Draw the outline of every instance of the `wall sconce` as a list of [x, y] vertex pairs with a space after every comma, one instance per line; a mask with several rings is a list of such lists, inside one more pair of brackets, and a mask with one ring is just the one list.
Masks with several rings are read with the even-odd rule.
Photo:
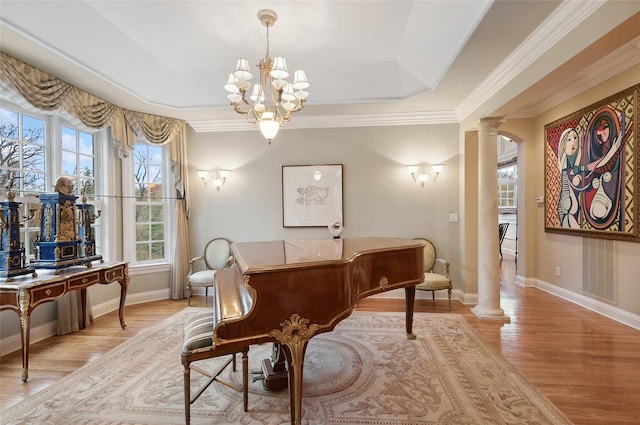
[[412, 178], [414, 182], [420, 182], [422, 187], [423, 187], [428, 178], [431, 177], [435, 183], [445, 164], [438, 164], [430, 165], [425, 163], [421, 163], [417, 165], [410, 165], [406, 167]]
[[198, 175], [205, 186], [207, 186], [209, 181], [212, 181], [218, 192], [220, 187], [224, 185], [230, 173], [230, 170], [220, 169], [217, 168], [211, 171], [207, 170], [197, 170]]

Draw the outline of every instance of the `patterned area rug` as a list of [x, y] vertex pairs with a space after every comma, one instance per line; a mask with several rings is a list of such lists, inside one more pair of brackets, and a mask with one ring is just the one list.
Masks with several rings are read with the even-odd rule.
[[[470, 425], [475, 424], [570, 424], [569, 420], [538, 392], [459, 315], [416, 313], [414, 319], [414, 331], [419, 337], [413, 341], [407, 340], [404, 331], [404, 313], [355, 312], [331, 332], [316, 336], [310, 341], [305, 359], [303, 398], [303, 424], [397, 425], [430, 424]], [[182, 323], [187, 315], [201, 312], [202, 308], [190, 307], [119, 346], [39, 393], [2, 413], [0, 424], [110, 424], [184, 424], [182, 366], [180, 362]], [[288, 390], [273, 392], [264, 390], [261, 382], [250, 380], [248, 413], [243, 412], [241, 394], [216, 381], [192, 407], [192, 424], [286, 424], [290, 422]], [[270, 356], [272, 344], [251, 347], [249, 354], [251, 370], [260, 370], [261, 361]], [[232, 372], [230, 366], [223, 374], [228, 381], [241, 386], [241, 371]], [[200, 363], [213, 370], [223, 360], [217, 359]]]

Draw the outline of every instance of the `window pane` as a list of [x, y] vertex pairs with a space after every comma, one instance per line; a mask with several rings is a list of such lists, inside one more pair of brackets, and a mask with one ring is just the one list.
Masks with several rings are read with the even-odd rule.
[[44, 121], [36, 118], [25, 115], [23, 115], [23, 139], [36, 143], [43, 144], [44, 142]]
[[136, 261], [145, 261], [150, 260], [151, 256], [148, 243], [137, 243], [136, 246]]
[[94, 161], [92, 156], [80, 155], [79, 158], [79, 172], [81, 176], [94, 177]]
[[0, 165], [7, 168], [14, 170], [18, 170], [20, 166], [20, 144], [16, 142], [5, 138], [0, 139]]
[[150, 232], [149, 231], [149, 226], [146, 224], [137, 224], [136, 227], [136, 241], [148, 241]]
[[93, 147], [93, 135], [91, 134], [79, 131], [78, 134], [79, 141], [78, 152], [84, 154], [93, 155], [94, 152]]
[[159, 165], [161, 165], [163, 161], [162, 159], [163, 157], [162, 153], [163, 149], [159, 147], [155, 146], [148, 146], [149, 156], [148, 162], [152, 164]]
[[162, 185], [156, 184], [151, 184], [149, 196], [151, 201], [161, 201], [163, 196], [163, 190]]
[[144, 201], [147, 200], [148, 196], [148, 188], [147, 184], [139, 183], [135, 185], [136, 189], [136, 200], [140, 201]]
[[161, 184], [162, 182], [162, 174], [161, 167], [152, 165], [148, 167], [149, 177], [149, 182], [152, 183]]
[[23, 172], [23, 190], [25, 193], [42, 192], [46, 192], [46, 184], [45, 177], [44, 173], [32, 172]]
[[156, 242], [151, 244], [151, 259], [157, 260], [158, 259], [163, 259], [164, 257], [164, 243], [162, 242]]
[[0, 169], [0, 187], [6, 188], [8, 184], [10, 177], [10, 172], [9, 170], [2, 168], [4, 169]]
[[136, 206], [136, 222], [139, 223], [143, 222], [147, 222], [150, 220], [149, 211], [149, 206], [147, 205], [140, 205]]
[[63, 126], [61, 129], [61, 145], [62, 149], [72, 151], [76, 151], [76, 130], [68, 127]]
[[152, 224], [151, 227], [151, 240], [163, 240], [164, 238], [164, 226], [161, 222], [160, 224]]
[[164, 210], [164, 206], [162, 205], [153, 205], [149, 208], [151, 208], [151, 221], [156, 222], [163, 222], [164, 220], [163, 212]]
[[23, 147], [23, 168], [32, 170], [45, 171], [45, 147], [39, 145], [25, 144]]
[[[92, 195], [96, 194], [95, 193], [95, 183], [93, 180], [89, 179], [85, 179], [82, 183], [85, 190], [85, 194], [88, 198], [92, 198]], [[96, 206], [92, 206], [92, 207], [95, 211]]]
[[134, 150], [134, 154], [135, 162], [139, 163], [140, 162], [147, 162], [147, 146], [144, 144], [136, 144]]
[[517, 163], [500, 167], [498, 170], [498, 207], [511, 208], [516, 207], [517, 181]]
[[65, 152], [63, 151], [61, 155], [61, 172], [65, 175], [72, 176], [76, 174], [76, 156], [74, 152]]
[[18, 113], [10, 111], [4, 109], [0, 109], [0, 136], [4, 138], [4, 137], [8, 137], [16, 139], [18, 138]]

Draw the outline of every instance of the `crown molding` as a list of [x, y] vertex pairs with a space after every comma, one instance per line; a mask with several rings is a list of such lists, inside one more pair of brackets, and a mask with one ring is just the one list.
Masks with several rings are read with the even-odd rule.
[[530, 106], [522, 109], [513, 114], [509, 114], [509, 118], [527, 118], [539, 115], [544, 112], [579, 95], [584, 92], [633, 67], [640, 64], [640, 36], [638, 38], [612, 53], [578, 72], [574, 74], [574, 78], [571, 83], [559, 88]]
[[523, 43], [504, 60], [456, 109], [456, 113], [461, 122], [476, 110], [481, 107], [486, 100], [491, 98], [514, 79], [591, 15], [607, 1], [599, 0], [588, 2], [565, 1], [533, 32], [525, 39]]
[[[347, 115], [297, 116], [285, 125], [287, 129], [331, 128], [360, 127], [395, 126], [435, 124], [446, 124], [459, 123], [456, 114], [452, 111], [431, 111], [429, 112], [417, 112]], [[246, 131], [255, 127], [244, 119], [240, 118], [232, 120], [200, 120], [188, 121], [189, 125], [197, 132], [213, 132]]]

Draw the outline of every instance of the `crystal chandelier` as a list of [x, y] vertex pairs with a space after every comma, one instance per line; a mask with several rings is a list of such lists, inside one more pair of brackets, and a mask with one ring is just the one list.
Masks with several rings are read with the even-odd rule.
[[247, 59], [243, 58], [238, 59], [236, 69], [230, 75], [224, 89], [230, 92], [228, 97], [236, 112], [246, 115], [249, 123], [258, 124], [262, 134], [270, 144], [282, 126], [291, 119], [292, 113], [301, 110], [309, 93], [304, 90], [310, 86], [303, 70], [295, 70], [292, 84], [286, 80], [289, 76], [285, 59], [279, 56], [271, 59], [269, 55], [269, 29], [277, 19], [277, 15], [273, 10], [263, 9], [258, 12], [257, 17], [266, 28], [266, 55], [258, 64], [260, 74], [259, 81], [254, 84], [250, 96], [249, 92], [252, 86], [251, 80], [253, 76], [250, 71]]

